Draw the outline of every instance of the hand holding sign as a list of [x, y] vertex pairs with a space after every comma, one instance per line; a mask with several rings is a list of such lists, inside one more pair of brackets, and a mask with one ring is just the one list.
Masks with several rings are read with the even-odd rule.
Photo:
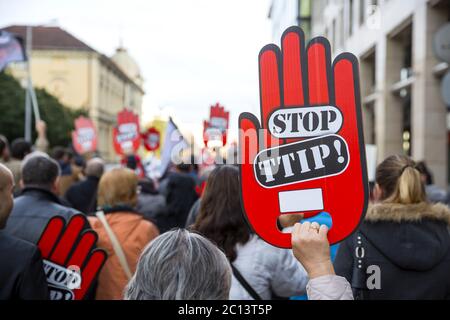
[[83, 298], [100, 271], [107, 257], [106, 252], [100, 249], [93, 249], [97, 241], [97, 235], [93, 230], [82, 231], [88, 222], [84, 215], [79, 214], [72, 217], [65, 227], [65, 221], [62, 217], [58, 216], [53, 217], [48, 223], [38, 242], [38, 246], [44, 260], [44, 267], [51, 295], [51, 300], [81, 300]]
[[324, 210], [330, 213], [333, 219], [333, 227], [328, 234], [331, 244], [342, 240], [353, 232], [365, 212], [368, 192], [360, 103], [358, 63], [356, 57], [348, 53], [339, 54], [332, 66], [329, 41], [322, 37], [314, 38], [305, 49], [303, 30], [297, 27], [291, 27], [284, 32], [281, 42], [282, 49], [272, 44], [265, 46], [261, 51], [259, 57], [260, 96], [261, 102], [261, 122], [251, 113], [242, 113], [239, 118], [240, 144], [241, 197], [247, 218], [257, 234], [272, 245], [287, 248], [291, 248], [291, 236], [280, 231], [276, 226], [277, 217], [283, 214], [302, 213], [307, 218]]

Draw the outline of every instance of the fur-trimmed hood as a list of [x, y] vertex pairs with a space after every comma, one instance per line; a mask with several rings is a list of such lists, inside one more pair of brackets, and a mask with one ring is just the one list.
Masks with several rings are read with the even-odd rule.
[[409, 205], [405, 205], [389, 203], [380, 203], [369, 206], [364, 222], [361, 226], [360, 231], [375, 248], [394, 264], [403, 269], [407, 270], [422, 271], [429, 270], [440, 263], [448, 254], [450, 247], [450, 240], [448, 228], [450, 224], [450, 211], [447, 206], [440, 204], [421, 203]]
[[416, 204], [410, 204], [408, 205], [382, 202], [374, 205], [370, 205], [364, 219], [369, 222], [380, 222], [380, 221], [401, 223], [402, 222], [419, 222], [425, 219], [441, 221], [450, 225], [450, 210], [447, 205], [439, 203], [433, 204], [424, 202]]

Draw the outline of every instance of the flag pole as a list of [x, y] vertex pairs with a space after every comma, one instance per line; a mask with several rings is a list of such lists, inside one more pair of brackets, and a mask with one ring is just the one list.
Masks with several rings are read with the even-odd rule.
[[30, 93], [33, 109], [34, 114], [35, 118], [35, 122], [37, 123], [41, 121], [40, 113], [37, 99], [36, 94], [32, 81], [31, 77], [31, 73], [29, 70], [29, 87]]
[[26, 33], [26, 54], [27, 58], [25, 62], [26, 63], [27, 77], [27, 82], [25, 92], [26, 96], [24, 97], [26, 98], [25, 103], [25, 117], [24, 136], [26, 141], [31, 142], [32, 138], [31, 137], [31, 118], [32, 114], [31, 103], [31, 99], [29, 91], [29, 82], [28, 78], [29, 72], [29, 62], [28, 60], [30, 56], [31, 39], [32, 35], [30, 26], [27, 26]]
[[32, 118], [31, 100], [28, 88], [28, 83], [27, 81], [27, 86], [25, 90], [26, 97], [25, 104], [25, 119], [24, 136], [26, 141], [31, 142], [32, 140], [31, 132]]
[[[35, 116], [35, 122], [37, 123], [41, 120], [40, 115], [37, 99], [32, 80], [31, 73], [31, 67], [30, 63], [31, 59], [32, 43], [32, 26], [27, 26], [27, 33], [26, 46], [27, 56], [28, 58], [26, 63], [27, 73], [28, 78], [27, 81], [27, 89], [28, 93], [26, 93], [30, 96], [31, 100], [31, 104], [33, 108], [34, 118]], [[30, 129], [28, 130], [31, 130], [31, 120], [30, 123]]]

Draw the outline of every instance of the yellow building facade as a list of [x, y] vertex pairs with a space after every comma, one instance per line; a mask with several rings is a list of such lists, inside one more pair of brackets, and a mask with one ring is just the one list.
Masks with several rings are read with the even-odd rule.
[[[116, 114], [125, 107], [129, 108], [140, 116], [144, 91], [142, 87], [143, 81], [137, 64], [128, 54], [125, 48], [119, 48], [114, 55], [110, 58], [98, 52], [59, 27], [42, 27], [32, 27], [32, 47], [30, 58], [31, 73], [34, 86], [40, 88], [44, 88], [50, 93], [56, 96], [65, 105], [71, 108], [86, 110], [96, 126], [98, 134], [98, 150], [101, 156], [110, 162], [118, 159], [114, 151], [112, 141], [112, 134], [113, 128], [116, 124]], [[11, 73], [20, 80], [26, 79], [26, 71], [23, 65], [13, 64], [10, 68]], [[27, 26], [12, 26], [4, 29], [10, 32], [20, 35], [26, 43]]]

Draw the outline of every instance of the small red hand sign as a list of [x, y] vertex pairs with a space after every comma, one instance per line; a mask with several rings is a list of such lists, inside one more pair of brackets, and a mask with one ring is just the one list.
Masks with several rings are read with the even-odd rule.
[[204, 123], [203, 137], [205, 146], [208, 146], [209, 141], [221, 141], [223, 146], [225, 146], [227, 141], [227, 132], [229, 125], [229, 112], [224, 110], [226, 109], [218, 103], [210, 107], [210, 115], [209, 120], [205, 120]]
[[142, 134], [142, 138], [144, 143], [145, 148], [149, 151], [155, 151], [159, 149], [160, 145], [160, 134], [159, 132], [156, 128], [152, 127]]
[[38, 246], [44, 260], [44, 269], [46, 274], [52, 300], [82, 300], [96, 278], [106, 260], [107, 256], [106, 251], [99, 249], [94, 249], [97, 239], [97, 234], [92, 230], [87, 230], [83, 231], [88, 222], [84, 215], [80, 214], [73, 216], [69, 221], [66, 227], [64, 218], [57, 216], [50, 219], [38, 242]]
[[314, 38], [306, 48], [303, 31], [297, 27], [291, 27], [284, 32], [281, 41], [281, 49], [272, 44], [265, 46], [259, 54], [259, 67], [261, 122], [251, 113], [241, 113], [239, 120], [239, 131], [241, 197], [246, 216], [253, 229], [261, 238], [275, 246], [286, 248], [291, 248], [291, 235], [280, 231], [277, 227], [277, 218], [282, 214], [302, 213], [307, 218], [323, 211], [329, 212], [333, 220], [333, 226], [328, 235], [330, 243], [336, 243], [347, 237], [356, 229], [366, 210], [368, 198], [368, 187], [361, 113], [358, 63], [357, 58], [349, 53], [339, 54], [331, 65], [331, 52], [328, 40], [322, 37]]
[[141, 141], [141, 136], [139, 127], [139, 117], [136, 113], [135, 115], [131, 110], [125, 109], [117, 114], [117, 126], [113, 130], [113, 141], [115, 150], [117, 154], [122, 155], [134, 153], [139, 149]]
[[91, 152], [97, 150], [97, 134], [93, 123], [91, 119], [80, 116], [75, 121], [75, 131], [72, 132], [72, 142], [75, 149], [79, 154], [83, 154], [87, 152]]

